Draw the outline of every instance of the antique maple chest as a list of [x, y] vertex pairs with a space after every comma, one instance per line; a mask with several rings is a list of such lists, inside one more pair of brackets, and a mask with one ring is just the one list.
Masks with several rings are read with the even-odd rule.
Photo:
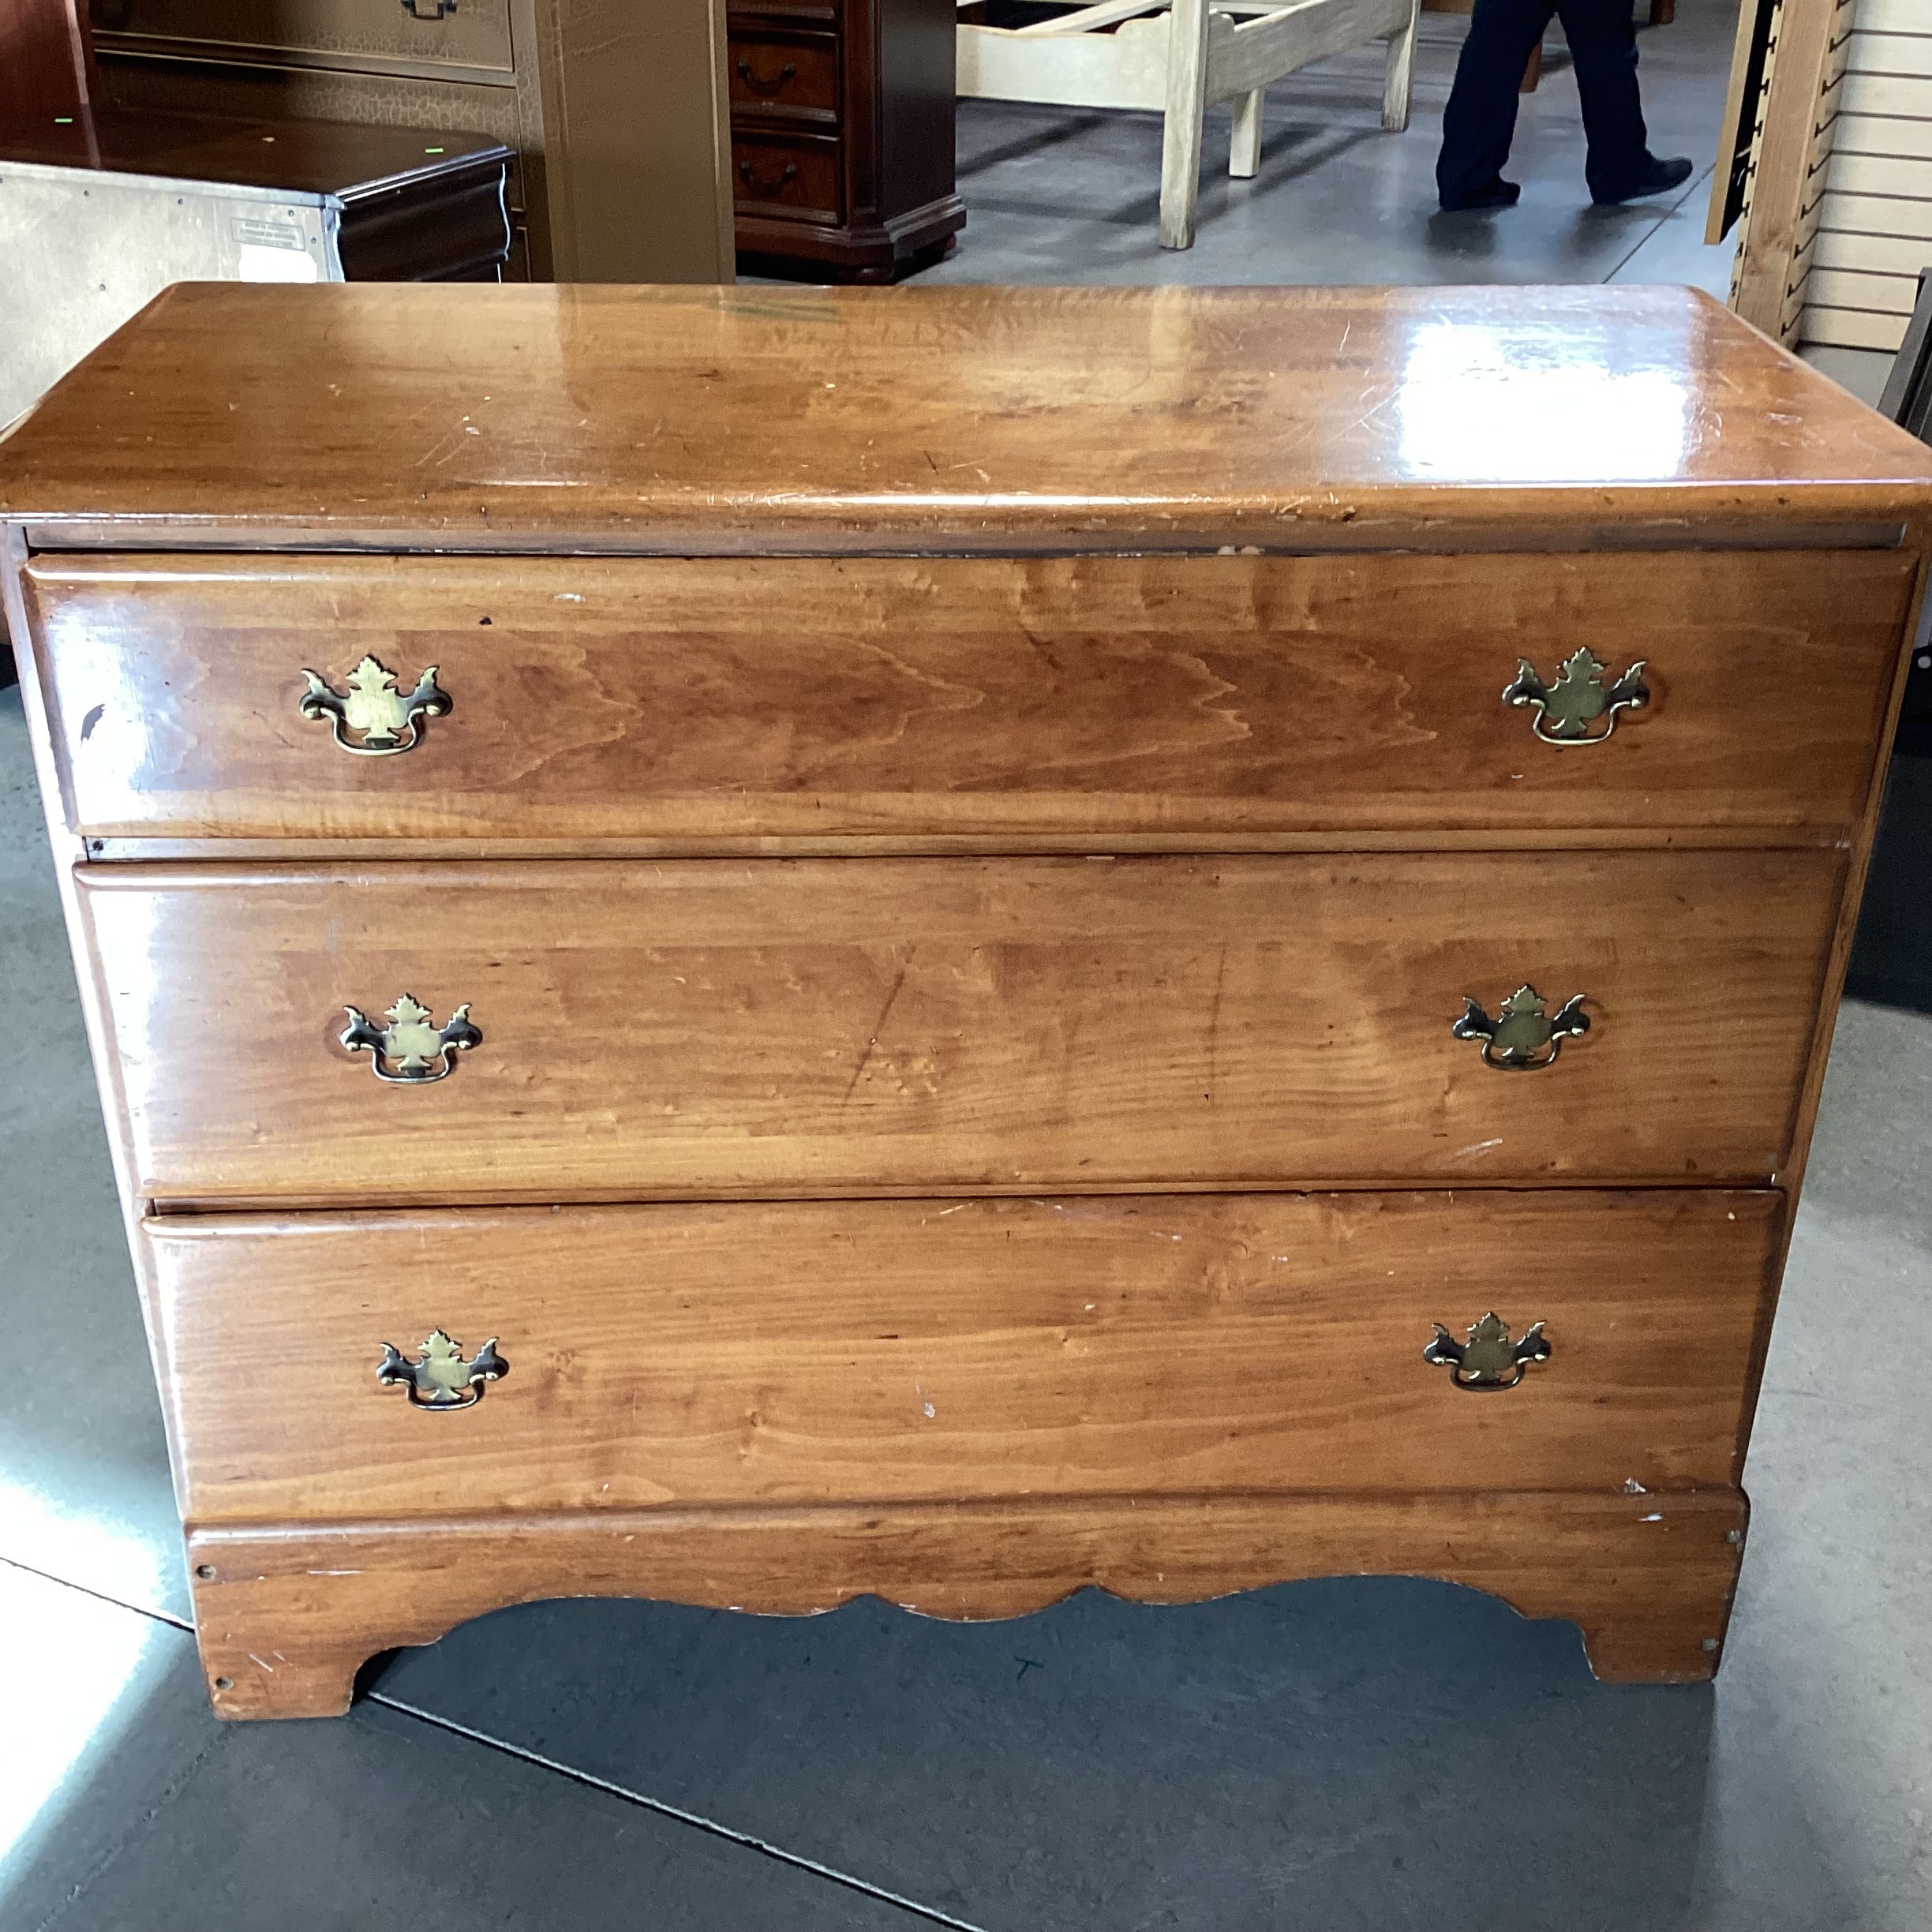
[[721, 291], [374, 286], [174, 289], [57, 388], [0, 447], [6, 592], [170, 1436], [210, 1695], [227, 1717], [337, 1712], [365, 1658], [513, 1601], [591, 1593], [801, 1613], [867, 1593], [941, 1617], [1019, 1615], [1087, 1585], [1166, 1602], [1335, 1572], [1440, 1576], [1576, 1623], [1602, 1676], [1690, 1679], [1716, 1668], [1743, 1545], [1745, 1447], [1932, 532], [1932, 455], [1700, 296], [1657, 290]]

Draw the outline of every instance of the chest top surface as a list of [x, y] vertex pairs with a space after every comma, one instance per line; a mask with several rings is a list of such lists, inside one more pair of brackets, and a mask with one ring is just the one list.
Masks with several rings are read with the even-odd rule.
[[168, 290], [54, 388], [0, 444], [0, 511], [43, 541], [718, 549], [1357, 545], [1537, 520], [1586, 542], [1705, 522], [1912, 520], [1932, 506], [1932, 453], [1699, 294], [1664, 288], [821, 290], [186, 284]]

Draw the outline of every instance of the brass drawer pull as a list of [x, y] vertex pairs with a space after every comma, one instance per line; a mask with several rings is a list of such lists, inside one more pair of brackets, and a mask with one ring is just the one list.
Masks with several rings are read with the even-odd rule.
[[[452, 708], [451, 698], [436, 683], [437, 666], [429, 665], [406, 698], [397, 692], [398, 678], [370, 656], [365, 656], [346, 679], [347, 694], [339, 694], [314, 669], [302, 669], [309, 687], [298, 702], [301, 715], [312, 721], [329, 718], [335, 744], [346, 751], [363, 756], [395, 756], [414, 748], [421, 736], [420, 719], [447, 714]], [[356, 734], [354, 742], [345, 730]]]
[[345, 1008], [351, 1022], [339, 1035], [340, 1043], [351, 1053], [369, 1051], [376, 1077], [388, 1084], [427, 1084], [447, 1077], [453, 1065], [452, 1054], [480, 1045], [483, 1035], [468, 1020], [468, 1002], [455, 1007], [450, 1019], [440, 1029], [432, 1026], [430, 1012], [406, 992], [384, 1014], [391, 1024], [377, 1029], [361, 1010], [350, 1005]]
[[776, 79], [768, 79], [755, 73], [748, 58], [740, 58], [736, 63], [736, 71], [740, 78], [752, 92], [769, 98], [777, 95], [789, 81], [796, 77], [797, 69], [794, 62], [788, 60], [782, 64]]
[[401, 0], [402, 9], [413, 18], [424, 21], [436, 21], [457, 11], [458, 0]]
[[1548, 1361], [1552, 1352], [1541, 1321], [1533, 1324], [1520, 1340], [1511, 1342], [1508, 1326], [1491, 1311], [1470, 1326], [1466, 1342], [1458, 1342], [1441, 1324], [1433, 1324], [1434, 1336], [1422, 1350], [1425, 1361], [1433, 1365], [1448, 1368], [1451, 1382], [1457, 1387], [1475, 1391], [1511, 1389], [1522, 1381], [1528, 1366]]
[[1580, 1009], [1586, 995], [1578, 994], [1563, 1004], [1553, 1016], [1546, 1013], [1544, 997], [1527, 983], [1510, 995], [1502, 1004], [1494, 1020], [1473, 998], [1465, 995], [1465, 1013], [1452, 1024], [1452, 1034], [1456, 1039], [1482, 1040], [1481, 1057], [1485, 1064], [1499, 1070], [1538, 1070], [1555, 1065], [1564, 1039], [1588, 1033], [1592, 1022]]
[[471, 1407], [481, 1400], [488, 1384], [507, 1375], [510, 1364], [496, 1352], [495, 1336], [485, 1342], [473, 1357], [465, 1360], [460, 1344], [439, 1327], [428, 1336], [412, 1362], [392, 1346], [385, 1342], [376, 1376], [380, 1386], [404, 1387], [411, 1406], [447, 1410]]
[[[1587, 648], [1580, 648], [1563, 662], [1553, 683], [1545, 684], [1528, 659], [1519, 659], [1518, 676], [1501, 694], [1505, 705], [1533, 707], [1533, 733], [1541, 741], [1559, 747], [1605, 742], [1613, 733], [1621, 710], [1641, 709], [1649, 702], [1651, 693], [1641, 678], [1646, 661], [1638, 661], [1620, 676], [1606, 683], [1604, 667]], [[1601, 732], [1589, 729], [1600, 719], [1605, 721]]]
[[739, 166], [739, 178], [757, 193], [768, 199], [777, 197], [785, 186], [797, 178], [799, 171], [796, 163], [787, 162], [777, 181], [772, 182], [755, 174], [749, 162], [741, 162]]

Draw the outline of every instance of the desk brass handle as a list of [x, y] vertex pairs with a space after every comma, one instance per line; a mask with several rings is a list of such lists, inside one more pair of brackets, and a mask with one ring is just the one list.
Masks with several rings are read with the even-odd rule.
[[451, 698], [436, 684], [437, 666], [429, 665], [421, 674], [414, 690], [406, 696], [398, 692], [398, 677], [369, 655], [346, 677], [347, 692], [338, 693], [317, 672], [305, 667], [301, 672], [308, 687], [298, 704], [301, 715], [312, 722], [329, 718], [335, 743], [346, 752], [361, 756], [394, 756], [412, 750], [421, 739], [422, 718], [448, 714], [452, 708]]
[[436, 21], [457, 11], [458, 0], [401, 0], [402, 9], [413, 18], [425, 21]]
[[388, 1084], [427, 1084], [447, 1077], [453, 1066], [452, 1054], [480, 1045], [483, 1035], [469, 1020], [469, 1003], [455, 1007], [450, 1019], [440, 1029], [432, 1026], [430, 1012], [406, 992], [385, 1013], [390, 1026], [377, 1028], [361, 1010], [350, 1005], [345, 1008], [350, 1023], [339, 1035], [340, 1043], [351, 1053], [369, 1051], [375, 1076]]
[[1546, 1013], [1544, 997], [1526, 983], [1503, 1002], [1494, 1020], [1474, 998], [1465, 995], [1465, 1012], [1452, 1025], [1452, 1035], [1458, 1039], [1481, 1039], [1483, 1063], [1499, 1070], [1538, 1070], [1555, 1065], [1564, 1039], [1581, 1036], [1589, 1031], [1591, 1021], [1580, 1009], [1586, 995], [1578, 994], [1563, 1004], [1554, 1015]]
[[1470, 1327], [1466, 1342], [1458, 1342], [1441, 1324], [1433, 1324], [1434, 1336], [1423, 1350], [1424, 1359], [1432, 1365], [1446, 1367], [1455, 1387], [1474, 1391], [1511, 1389], [1522, 1381], [1528, 1366], [1548, 1361], [1552, 1352], [1541, 1321], [1532, 1324], [1520, 1340], [1511, 1342], [1509, 1327], [1492, 1311]]
[[377, 1383], [384, 1387], [403, 1387], [411, 1406], [447, 1411], [473, 1406], [481, 1400], [488, 1384], [507, 1375], [510, 1364], [497, 1353], [495, 1336], [485, 1342], [473, 1357], [464, 1358], [462, 1345], [440, 1328], [432, 1331], [418, 1350], [416, 1361], [409, 1361], [391, 1344], [383, 1344], [383, 1354], [376, 1371]]
[[736, 63], [736, 72], [751, 91], [767, 97], [774, 96], [796, 75], [796, 66], [788, 60], [783, 63], [775, 80], [757, 75], [747, 58], [740, 58]]
[[773, 182], [756, 175], [749, 162], [740, 162], [739, 167], [739, 178], [757, 193], [767, 198], [774, 198], [781, 193], [784, 186], [797, 178], [799, 170], [796, 163], [787, 162], [777, 181]]
[[[1518, 676], [1502, 692], [1505, 705], [1533, 707], [1532, 733], [1542, 742], [1560, 747], [1604, 743], [1613, 733], [1621, 710], [1641, 709], [1649, 702], [1651, 693], [1642, 679], [1646, 661], [1638, 660], [1619, 677], [1605, 683], [1604, 666], [1587, 648], [1580, 648], [1563, 663], [1553, 683], [1545, 684], [1529, 660], [1519, 658]], [[1601, 731], [1590, 728], [1601, 719], [1604, 723]]]

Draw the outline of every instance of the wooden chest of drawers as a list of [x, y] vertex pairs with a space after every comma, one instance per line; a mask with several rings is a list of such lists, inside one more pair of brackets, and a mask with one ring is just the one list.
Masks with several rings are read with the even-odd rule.
[[174, 290], [66, 380], [0, 449], [7, 594], [173, 1448], [211, 1696], [229, 1717], [339, 1710], [365, 1657], [509, 1602], [590, 1592], [802, 1612], [867, 1593], [943, 1616], [1017, 1615], [1088, 1584], [1165, 1601], [1336, 1571], [1439, 1575], [1578, 1623], [1602, 1676], [1685, 1679], [1716, 1668], [1744, 1540], [1744, 1447], [1932, 531], [1932, 455], [1698, 296], [1660, 290], [713, 292], [232, 287]]

